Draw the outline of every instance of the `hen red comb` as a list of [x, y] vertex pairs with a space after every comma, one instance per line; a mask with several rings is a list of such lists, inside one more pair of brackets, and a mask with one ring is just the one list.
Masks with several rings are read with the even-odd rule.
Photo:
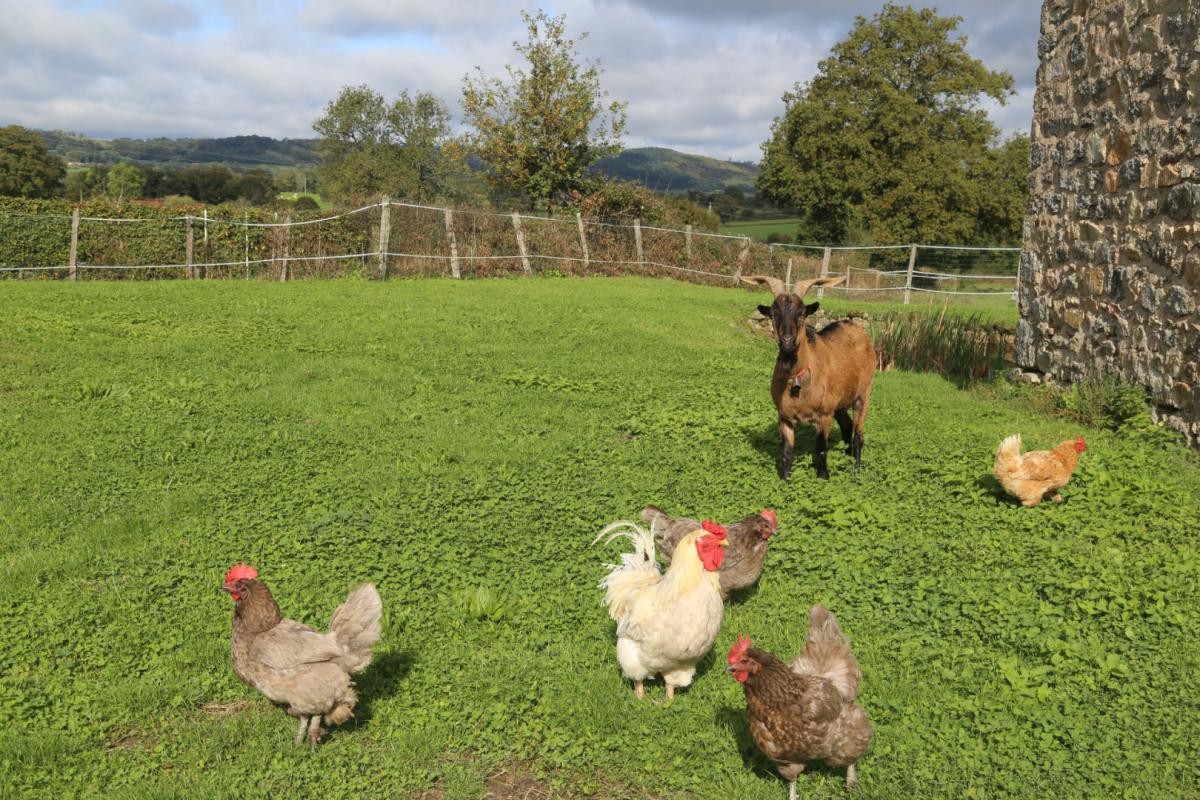
[[751, 645], [751, 641], [749, 635], [741, 634], [731, 648], [728, 654], [727, 659], [730, 664], [735, 663], [743, 658], [746, 654]]
[[704, 520], [702, 523], [702, 528], [707, 532], [714, 535], [722, 537], [726, 536], [726, 529], [722, 526], [709, 520]]
[[254, 567], [243, 563], [238, 563], [230, 568], [226, 574], [225, 579], [225, 584], [231, 584], [240, 579], [252, 579], [257, 578], [258, 574]]
[[760, 516], [767, 520], [773, 530], [778, 528], [778, 519], [776, 514], [772, 509], [766, 508], [760, 512]]

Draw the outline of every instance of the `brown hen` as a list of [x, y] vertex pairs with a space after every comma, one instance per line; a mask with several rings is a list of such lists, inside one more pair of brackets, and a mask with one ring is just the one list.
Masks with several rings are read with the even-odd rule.
[[295, 742], [300, 743], [306, 735], [314, 747], [322, 734], [321, 721], [333, 726], [351, 719], [357, 699], [350, 676], [362, 672], [371, 661], [371, 647], [380, 637], [381, 598], [371, 583], [356, 586], [332, 615], [328, 633], [321, 633], [306, 625], [283, 617], [266, 584], [257, 579], [256, 569], [239, 563], [229, 570], [222, 587], [236, 602], [233, 616], [232, 663], [234, 674], [301, 721]]
[[833, 615], [819, 604], [810, 611], [810, 625], [805, 648], [789, 666], [772, 654], [752, 647], [748, 637], [740, 637], [728, 654], [729, 670], [745, 689], [748, 728], [756, 744], [774, 763], [781, 776], [789, 782], [789, 798], [796, 799], [796, 778], [813, 761], [847, 769], [846, 786], [853, 789], [857, 781], [855, 762], [865, 753], [874, 731], [865, 711], [855, 702], [862, 673]]
[[[720, 588], [723, 600], [732, 593], [753, 585], [761, 575], [770, 537], [775, 534], [778, 527], [777, 515], [770, 509], [764, 509], [759, 513], [750, 515], [726, 526], [728, 544], [719, 574]], [[646, 505], [641, 512], [641, 519], [650, 525], [660, 555], [669, 562], [678, 543], [688, 534], [702, 526], [699, 521], [689, 518], [672, 518], [655, 505]]]

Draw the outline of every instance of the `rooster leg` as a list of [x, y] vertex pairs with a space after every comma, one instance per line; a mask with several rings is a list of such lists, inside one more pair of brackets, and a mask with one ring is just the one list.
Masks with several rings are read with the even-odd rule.
[[299, 729], [293, 743], [298, 745], [303, 741], [309, 722], [309, 718], [305, 716], [300, 716]]
[[1057, 492], [1050, 498], [1056, 503], [1060, 503], [1064, 501], [1064, 498]]
[[797, 796], [796, 783], [794, 778], [793, 780], [789, 782], [789, 800], [797, 800]]
[[850, 764], [847, 769], [846, 786], [846, 790], [853, 790], [857, 785], [857, 781], [856, 768], [854, 764]]
[[640, 700], [645, 698], [645, 694], [643, 682], [639, 680], [634, 682], [634, 690], [636, 698]]
[[322, 731], [320, 724], [321, 720], [321, 714], [311, 716], [308, 732], [308, 740], [311, 748], [315, 748], [319, 741]]
[[675, 686], [667, 682], [666, 687], [666, 698], [667, 702], [673, 701], [674, 697], [675, 690]]

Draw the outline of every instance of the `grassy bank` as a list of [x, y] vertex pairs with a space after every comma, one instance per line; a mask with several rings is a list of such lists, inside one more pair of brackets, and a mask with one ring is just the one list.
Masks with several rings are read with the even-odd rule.
[[[809, 605], [822, 601], [838, 615], [866, 675], [861, 698], [878, 731], [859, 769], [861, 798], [1196, 797], [1200, 608], [1200, 468], [1184, 451], [1042, 415], [1014, 399], [960, 391], [939, 376], [895, 371], [877, 375], [862, 470], [831, 452], [831, 481], [817, 482], [806, 465], [813, 434], [800, 433], [796, 473], [787, 484], [775, 477], [778, 440], [767, 387], [775, 346], [744, 320], [757, 294], [666, 281], [537, 279], [495, 281], [18, 283], [0, 285], [0, 730], [0, 794], [6, 797], [103, 796], [532, 796], [687, 797], [780, 800], [787, 790], [748, 741], [741, 688], [722, 671], [721, 657], [739, 631], [785, 657], [801, 645]], [[588, 546], [598, 529], [652, 502], [677, 512], [728, 520], [769, 505], [781, 520], [759, 587], [728, 607], [716, 654], [671, 707], [635, 702], [614, 661], [614, 632], [595, 585], [619, 548]], [[355, 581], [375, 580], [385, 601], [385, 631], [373, 665], [361, 678], [359, 715], [314, 752], [292, 747], [293, 721], [235, 679], [229, 667], [230, 600], [218, 590], [224, 570], [238, 559], [255, 563], [287, 615], [321, 627]], [[1082, 433], [1090, 443], [1062, 504], [1023, 509], [1001, 495], [988, 474], [996, 442], [1018, 430], [1036, 448]], [[844, 797], [839, 774], [818, 770], [799, 779], [802, 797]]]

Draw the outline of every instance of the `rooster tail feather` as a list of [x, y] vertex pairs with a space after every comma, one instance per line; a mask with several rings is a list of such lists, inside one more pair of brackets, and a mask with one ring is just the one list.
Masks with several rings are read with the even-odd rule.
[[655, 554], [654, 538], [650, 531], [631, 521], [619, 521], [606, 526], [593, 541], [593, 545], [603, 539], [606, 544], [621, 536], [629, 539], [634, 545], [634, 552], [621, 554], [621, 563], [606, 565], [610, 572], [599, 582], [599, 587], [605, 589], [603, 603], [608, 607], [610, 616], [615, 620], [620, 620], [624, 615], [635, 594], [644, 587], [657, 581], [660, 573]]
[[811, 609], [809, 617], [809, 629], [804, 649], [790, 665], [795, 673], [822, 677], [832, 682], [847, 702], [854, 701], [862, 675], [858, 664], [851, 652], [849, 643], [842, 632], [834, 615], [821, 605], [816, 605]]
[[997, 448], [994, 462], [993, 473], [997, 478], [1018, 468], [1020, 464], [1020, 458], [1021, 438], [1020, 434], [1014, 434], [1004, 439]]
[[647, 562], [656, 564], [655, 543], [651, 531], [633, 522], [622, 520], [613, 523], [603, 528], [591, 544], [595, 545], [603, 539], [606, 544], [621, 536], [629, 539], [634, 545], [634, 552], [622, 555], [622, 565], [609, 565], [616, 569], [635, 567]]
[[340, 660], [349, 673], [356, 674], [367, 667], [371, 659], [371, 648], [381, 636], [382, 601], [374, 585], [369, 582], [352, 588], [345, 602], [334, 611], [330, 621], [329, 632], [333, 634], [346, 653]]

